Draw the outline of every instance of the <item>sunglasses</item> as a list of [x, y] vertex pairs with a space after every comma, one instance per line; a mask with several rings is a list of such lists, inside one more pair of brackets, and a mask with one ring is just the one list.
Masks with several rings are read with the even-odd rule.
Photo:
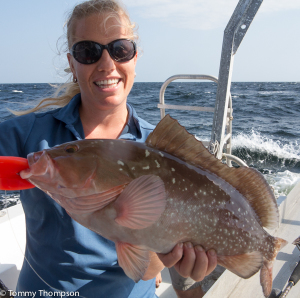
[[135, 56], [136, 52], [136, 46], [135, 42], [129, 39], [118, 39], [113, 41], [106, 45], [103, 45], [93, 41], [81, 41], [74, 44], [71, 49], [70, 53], [75, 59], [77, 61], [82, 64], [92, 64], [98, 61], [101, 57], [104, 49], [107, 50], [111, 58], [117, 62], [126, 62], [131, 60]]

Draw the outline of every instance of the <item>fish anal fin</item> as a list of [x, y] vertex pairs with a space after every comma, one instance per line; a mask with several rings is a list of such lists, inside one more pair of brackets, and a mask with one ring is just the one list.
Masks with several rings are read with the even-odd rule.
[[263, 261], [263, 257], [261, 253], [262, 252], [260, 252], [256, 251], [252, 252], [240, 255], [226, 256], [217, 256], [218, 264], [224, 267], [238, 276], [246, 279], [249, 278], [259, 271], [262, 265]]
[[139, 247], [127, 243], [117, 242], [116, 245], [116, 249], [118, 258], [118, 262], [120, 266], [124, 271], [126, 275], [136, 282], [138, 282], [144, 275], [147, 269], [150, 262], [150, 252]]
[[148, 137], [146, 141], [146, 145], [173, 155], [186, 162], [216, 175], [228, 183], [238, 191], [249, 203], [254, 210], [261, 225], [272, 230], [278, 226], [279, 218], [279, 213], [275, 197], [273, 192], [261, 173], [254, 169], [245, 167], [235, 168], [230, 168], [219, 160], [205, 148], [203, 144], [192, 135], [174, 119], [167, 114], [158, 124], [152, 133]]
[[145, 175], [133, 180], [125, 189], [116, 201], [115, 206], [117, 213], [115, 220], [118, 224], [133, 229], [142, 229], [151, 225], [157, 221], [165, 210], [166, 202], [166, 195], [163, 181], [158, 176], [152, 175]]

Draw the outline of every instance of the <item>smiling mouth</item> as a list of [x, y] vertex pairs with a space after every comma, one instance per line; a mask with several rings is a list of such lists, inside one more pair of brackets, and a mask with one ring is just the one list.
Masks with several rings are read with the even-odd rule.
[[99, 87], [103, 89], [108, 88], [112, 88], [116, 87], [121, 80], [122, 79], [109, 79], [107, 80], [103, 80], [95, 82], [94, 83]]

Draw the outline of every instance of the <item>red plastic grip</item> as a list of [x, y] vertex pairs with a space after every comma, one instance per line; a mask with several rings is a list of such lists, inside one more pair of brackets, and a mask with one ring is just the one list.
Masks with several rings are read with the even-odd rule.
[[19, 157], [5, 156], [0, 156], [0, 190], [20, 190], [34, 188], [35, 186], [28, 181], [24, 179], [21, 178], [18, 173], [22, 170], [24, 170], [28, 168], [29, 167], [27, 159]]

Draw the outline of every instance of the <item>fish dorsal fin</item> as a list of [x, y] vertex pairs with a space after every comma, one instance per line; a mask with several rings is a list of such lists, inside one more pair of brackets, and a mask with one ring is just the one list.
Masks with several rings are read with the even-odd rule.
[[262, 225], [267, 228], [272, 229], [278, 227], [279, 214], [276, 200], [272, 191], [262, 175], [254, 169], [245, 167], [235, 168], [231, 168], [224, 164], [208, 151], [203, 144], [199, 141], [174, 119], [167, 114], [158, 124], [152, 133], [147, 137], [146, 144], [148, 146], [175, 156], [180, 159], [190, 164], [208, 171], [216, 175], [224, 180], [231, 185], [246, 198], [256, 213]]

